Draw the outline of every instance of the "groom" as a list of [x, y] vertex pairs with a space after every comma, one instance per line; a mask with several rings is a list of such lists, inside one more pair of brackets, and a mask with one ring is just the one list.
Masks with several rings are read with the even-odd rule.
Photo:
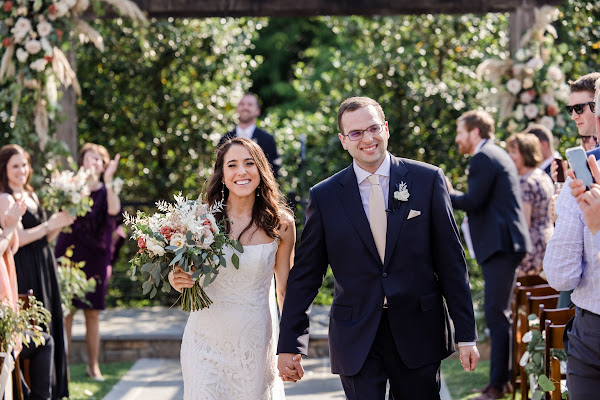
[[475, 343], [477, 338], [466, 264], [453, 214], [444, 176], [439, 168], [423, 163], [395, 157], [387, 152], [389, 130], [381, 105], [368, 97], [352, 97], [343, 102], [338, 111], [339, 138], [343, 147], [353, 158], [353, 164], [311, 189], [304, 231], [289, 277], [280, 326], [278, 368], [284, 380], [296, 381], [302, 377], [301, 356], [307, 354], [311, 305], [320, 288], [328, 266], [332, 268], [335, 281], [335, 292], [330, 312], [329, 341], [332, 374], [339, 374], [347, 399], [384, 399], [388, 379], [393, 399], [439, 399], [440, 377], [440, 362], [455, 350], [448, 310], [452, 317], [463, 368], [467, 371], [475, 369], [479, 356]]

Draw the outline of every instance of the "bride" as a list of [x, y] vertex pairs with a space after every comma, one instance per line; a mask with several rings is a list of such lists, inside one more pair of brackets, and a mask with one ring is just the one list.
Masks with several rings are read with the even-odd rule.
[[[190, 314], [183, 336], [181, 354], [185, 400], [251, 400], [284, 399], [283, 381], [278, 376], [276, 365], [276, 344], [278, 320], [275, 298], [282, 310], [288, 275], [292, 264], [295, 241], [295, 225], [263, 152], [255, 142], [242, 138], [232, 138], [219, 148], [213, 174], [209, 181], [205, 201], [211, 205], [223, 199], [225, 205], [223, 213], [216, 216], [220, 220], [227, 218], [226, 229], [231, 237], [241, 241], [245, 251], [240, 255], [239, 270], [235, 269], [229, 260], [226, 268], [220, 268], [218, 278], [204, 289], [214, 303], [210, 307]], [[193, 286], [194, 282], [187, 273], [178, 268], [168, 276], [172, 287], [179, 291]], [[226, 259], [230, 260], [233, 249], [227, 248]]]

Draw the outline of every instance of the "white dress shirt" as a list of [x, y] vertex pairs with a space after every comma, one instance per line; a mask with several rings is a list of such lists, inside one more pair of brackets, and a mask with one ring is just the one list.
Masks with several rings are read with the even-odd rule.
[[256, 124], [253, 124], [244, 129], [238, 126], [237, 125], [235, 129], [236, 137], [243, 138], [252, 139], [253, 135], [254, 132], [256, 128]]
[[369, 201], [371, 185], [367, 178], [371, 175], [379, 175], [379, 182], [382, 189], [385, 203], [385, 208], [387, 208], [389, 193], [390, 172], [391, 162], [390, 154], [388, 152], [382, 163], [375, 173], [373, 174], [363, 169], [357, 165], [356, 161], [353, 161], [353, 166], [356, 176], [362, 203], [367, 219], [369, 219]]

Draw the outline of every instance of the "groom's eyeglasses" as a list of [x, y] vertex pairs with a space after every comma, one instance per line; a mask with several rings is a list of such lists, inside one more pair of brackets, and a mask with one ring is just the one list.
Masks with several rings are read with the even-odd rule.
[[590, 110], [593, 114], [595, 111], [595, 102], [593, 101], [592, 101], [584, 103], [565, 106], [570, 116], [574, 110], [577, 114], [581, 115], [583, 113], [585, 105], [589, 105]]
[[364, 135], [364, 132], [368, 132], [371, 136], [375, 136], [381, 134], [382, 131], [385, 124], [378, 124], [370, 126], [366, 129], [362, 130], [356, 130], [352, 131], [347, 134], [346, 135], [342, 133], [342, 135], [348, 137], [349, 140], [353, 141], [357, 141], [362, 139]]

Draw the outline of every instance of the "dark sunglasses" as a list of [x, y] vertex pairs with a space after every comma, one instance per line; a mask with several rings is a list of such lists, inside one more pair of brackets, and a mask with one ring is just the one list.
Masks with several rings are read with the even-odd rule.
[[593, 114], [595, 111], [595, 102], [593, 101], [592, 101], [584, 103], [571, 105], [567, 105], [566, 108], [569, 114], [572, 114], [573, 110], [578, 114], [580, 115], [583, 113], [585, 105], [589, 105], [590, 110]]

